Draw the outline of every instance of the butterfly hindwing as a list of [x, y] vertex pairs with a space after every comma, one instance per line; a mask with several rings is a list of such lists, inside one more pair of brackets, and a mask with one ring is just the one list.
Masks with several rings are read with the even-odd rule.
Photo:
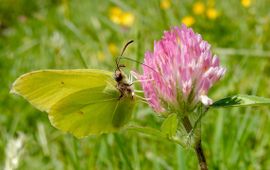
[[53, 125], [59, 129], [63, 131], [71, 133], [80, 138], [86, 136], [90, 134], [99, 134], [103, 133], [114, 132], [127, 123], [131, 116], [132, 109], [134, 105], [133, 101], [127, 97], [125, 98], [119, 99], [119, 92], [113, 89], [105, 89], [108, 87], [100, 87], [96, 88], [92, 88], [80, 91], [70, 95], [60, 101], [53, 106], [49, 115], [50, 120]]

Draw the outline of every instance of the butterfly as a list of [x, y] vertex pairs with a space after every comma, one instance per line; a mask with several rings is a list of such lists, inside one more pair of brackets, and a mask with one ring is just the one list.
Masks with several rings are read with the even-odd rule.
[[[105, 133], [115, 132], [125, 125], [130, 120], [135, 103], [134, 89], [131, 80], [124, 73], [121, 68], [125, 66], [119, 64], [119, 59], [116, 59], [116, 63], [117, 67], [115, 72], [111, 72], [103, 70], [91, 69], [56, 70], [40, 70], [27, 73], [16, 79], [11, 88], [11, 93], [13, 93], [21, 96], [39, 110], [48, 113], [48, 118], [53, 126], [62, 131], [70, 133], [79, 138], [85, 137], [89, 135], [97, 135]], [[125, 46], [121, 54], [122, 55], [125, 49], [132, 41], [130, 41]]]

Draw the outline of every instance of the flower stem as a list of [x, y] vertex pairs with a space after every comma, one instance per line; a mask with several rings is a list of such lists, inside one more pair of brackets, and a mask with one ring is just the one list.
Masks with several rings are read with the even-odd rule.
[[[201, 139], [200, 137], [198, 141], [196, 141], [195, 149], [199, 163], [200, 167], [201, 170], [208, 170], [208, 169], [205, 156], [204, 155], [203, 150], [201, 144]], [[188, 117], [186, 116], [184, 117], [183, 117], [182, 121], [185, 128], [188, 134], [189, 133], [190, 133], [192, 129], [192, 126], [190, 121]]]
[[201, 170], [208, 170], [208, 169], [205, 156], [204, 155], [203, 150], [201, 144], [201, 138], [196, 145], [195, 148], [196, 152], [200, 167]]

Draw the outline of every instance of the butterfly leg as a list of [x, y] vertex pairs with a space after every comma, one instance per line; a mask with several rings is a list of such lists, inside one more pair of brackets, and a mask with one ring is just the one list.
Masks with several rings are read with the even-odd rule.
[[133, 75], [131, 74], [129, 74], [129, 82], [131, 82], [132, 84], [133, 80]]
[[124, 95], [123, 92], [120, 91], [121, 93], [119, 97], [118, 98], [119, 101]]
[[134, 90], [135, 93], [144, 93], [144, 91], [142, 90]]
[[137, 79], [136, 73], [137, 75], [137, 73], [131, 71], [129, 75], [129, 78], [130, 86], [134, 84], [134, 83], [141, 82], [139, 80], [135, 80], [134, 82], [133, 78]]

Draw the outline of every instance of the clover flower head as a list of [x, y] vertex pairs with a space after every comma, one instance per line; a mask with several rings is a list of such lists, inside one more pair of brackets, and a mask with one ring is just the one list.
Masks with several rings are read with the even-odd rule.
[[195, 108], [200, 103], [207, 106], [212, 104], [212, 100], [207, 96], [208, 91], [225, 73], [225, 68], [220, 66], [218, 57], [212, 54], [210, 50], [211, 46], [207, 42], [203, 40], [200, 34], [194, 33], [192, 29], [182, 25], [181, 28], [175, 27], [168, 31], [165, 31], [161, 40], [154, 42], [154, 48], [153, 52], [146, 52], [143, 67], [143, 74], [137, 76], [138, 80], [140, 81], [146, 98], [151, 106], [157, 113], [177, 111], [181, 112], [188, 108]]

